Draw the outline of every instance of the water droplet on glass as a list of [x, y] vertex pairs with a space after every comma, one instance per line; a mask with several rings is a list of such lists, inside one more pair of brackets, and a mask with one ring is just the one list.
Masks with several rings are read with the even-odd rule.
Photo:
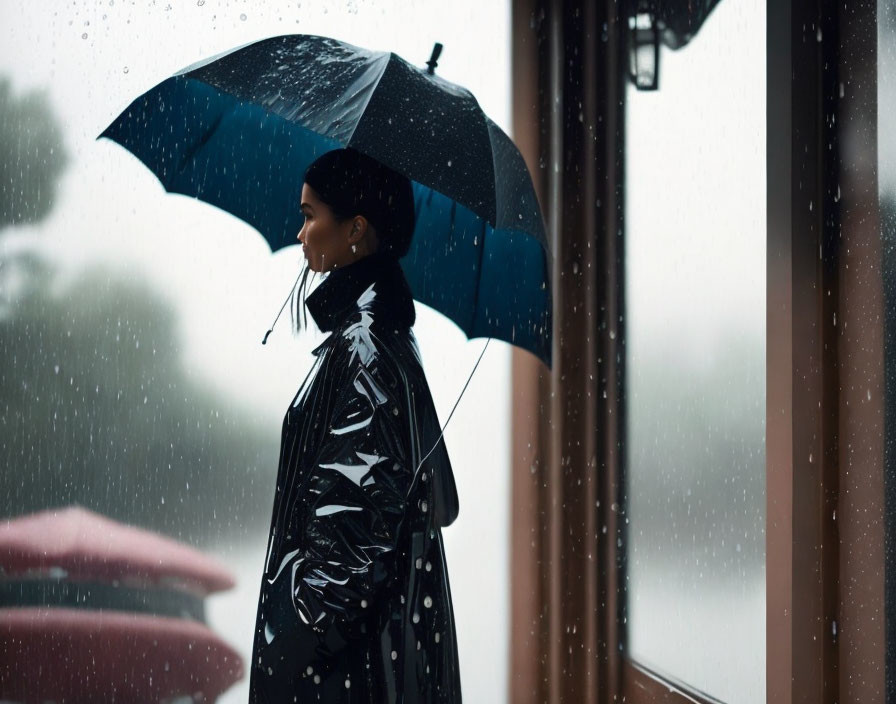
[[412, 617], [412, 620], [414, 624], [419, 623], [420, 619], [420, 617], [418, 613], [414, 613]]
[[127, 74], [128, 72], [129, 74], [129, 69], [126, 65], [123, 69], [123, 73]]
[[197, 0], [197, 5], [201, 7], [202, 6], [205, 4], [205, 0]]
[[432, 604], [432, 600], [430, 596], [426, 596], [424, 599], [424, 604], [425, 608], [431, 608]]
[[[247, 15], [244, 13], [243, 12], [240, 16], [240, 20], [245, 21], [247, 20]], [[348, 686], [347, 684], [346, 686]]]
[[86, 40], [88, 36], [86, 32], [81, 35], [81, 38]]
[[391, 652], [391, 658], [393, 661], [398, 659], [397, 658], [398, 656], [397, 651], [393, 650]]

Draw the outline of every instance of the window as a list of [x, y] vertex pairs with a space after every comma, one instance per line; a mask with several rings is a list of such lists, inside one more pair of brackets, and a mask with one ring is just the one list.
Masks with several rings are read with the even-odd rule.
[[763, 701], [765, 694], [765, 356], [766, 345], [765, 2], [720, 3], [688, 45], [677, 51], [661, 48], [659, 91], [638, 91], [629, 83], [626, 96], [626, 414], [626, 485], [629, 658], [654, 672], [730, 704]]

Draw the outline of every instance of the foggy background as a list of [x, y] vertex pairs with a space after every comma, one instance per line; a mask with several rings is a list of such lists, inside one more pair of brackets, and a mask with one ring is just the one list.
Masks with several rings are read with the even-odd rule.
[[[265, 346], [260, 342], [291, 288], [302, 257], [298, 246], [272, 254], [260, 234], [240, 220], [194, 198], [165, 193], [153, 174], [118, 144], [95, 138], [134, 98], [188, 64], [246, 42], [292, 32], [332, 36], [370, 49], [389, 50], [423, 66], [437, 40], [444, 45], [437, 72], [469, 88], [495, 122], [509, 132], [509, 4], [505, 2], [219, 2], [208, 0], [177, 2], [42, 2], [3, 2], [0, 7], [0, 253], [0, 517], [76, 503], [116, 519], [173, 536], [220, 558], [235, 575], [237, 588], [207, 599], [210, 626], [243, 655], [247, 670], [273, 497], [282, 418], [311, 362], [310, 350], [325, 337], [316, 331], [295, 338], [286, 309]], [[460, 497], [460, 517], [444, 531], [458, 636], [463, 690], [468, 701], [503, 701], [506, 697], [508, 611], [509, 348], [493, 340], [445, 432]], [[451, 321], [418, 303], [415, 329], [439, 416], [444, 424], [486, 341], [469, 341]], [[246, 701], [248, 675], [219, 700], [225, 703]]]

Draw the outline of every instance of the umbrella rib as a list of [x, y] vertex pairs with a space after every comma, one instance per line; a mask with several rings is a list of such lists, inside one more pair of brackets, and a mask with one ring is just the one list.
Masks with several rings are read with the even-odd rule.
[[385, 65], [383, 69], [377, 77], [375, 82], [369, 90], [364, 107], [359, 113], [359, 118], [355, 123], [350, 134], [345, 143], [346, 146], [350, 146], [355, 133], [357, 130], [360, 123], [363, 119], [368, 105], [384, 75], [388, 69], [392, 58], [395, 55], [390, 51], [388, 57], [384, 59]]
[[476, 312], [478, 308], [480, 295], [481, 283], [483, 271], [483, 263], [487, 222], [485, 219], [480, 218], [482, 225], [482, 244], [479, 250], [478, 275], [476, 281], [476, 285], [472, 310], [473, 318], [470, 327], [471, 334], [475, 324]]

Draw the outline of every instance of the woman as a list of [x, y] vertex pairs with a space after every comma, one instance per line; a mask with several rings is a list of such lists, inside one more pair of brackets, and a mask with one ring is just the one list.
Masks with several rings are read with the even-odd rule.
[[328, 275], [303, 302], [320, 329], [331, 334], [312, 352], [317, 358], [284, 417], [279, 465], [268, 548], [260, 592], [250, 678], [250, 703], [287, 702], [461, 702], [456, 640], [441, 530], [457, 516], [458, 504], [452, 472], [412, 329], [415, 319], [414, 301], [398, 260], [408, 252], [414, 227], [414, 202], [409, 180], [354, 149], [339, 149], [322, 155], [307, 169], [300, 204], [306, 219], [298, 236], [310, 270]]

